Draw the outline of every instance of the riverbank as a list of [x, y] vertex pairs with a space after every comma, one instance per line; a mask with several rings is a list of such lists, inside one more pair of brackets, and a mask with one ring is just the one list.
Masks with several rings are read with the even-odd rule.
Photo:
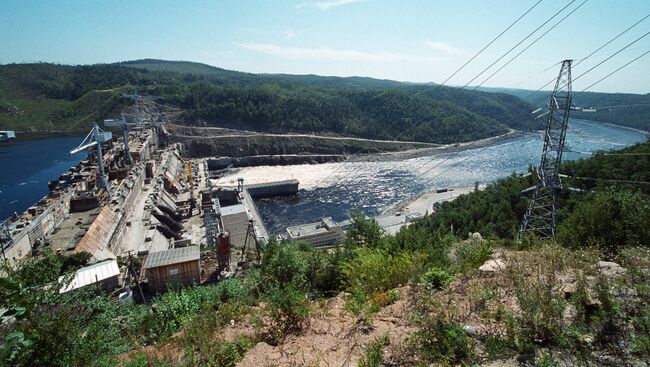
[[[453, 200], [461, 195], [469, 193], [475, 190], [475, 187], [471, 186], [466, 186], [462, 187], [456, 187], [441, 189], [446, 191], [437, 192], [437, 190], [426, 191], [408, 199], [402, 201], [384, 210], [382, 214], [392, 214], [401, 213], [406, 214], [413, 213], [417, 213], [421, 215], [432, 214], [434, 203], [440, 203]], [[478, 186], [480, 190], [482, 187]]]

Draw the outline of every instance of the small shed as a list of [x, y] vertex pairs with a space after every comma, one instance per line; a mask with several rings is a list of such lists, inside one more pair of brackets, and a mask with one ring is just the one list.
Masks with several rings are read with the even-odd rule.
[[189, 247], [177, 248], [165, 251], [153, 252], [148, 255], [144, 263], [145, 274], [148, 280], [149, 290], [153, 293], [160, 293], [166, 290], [168, 284], [189, 285], [200, 282], [200, 250], [199, 246], [187, 246]]
[[[111, 289], [119, 287], [119, 279], [120, 271], [116, 260], [110, 260], [101, 262], [85, 267], [78, 269], [69, 284], [66, 284], [60, 288], [59, 293], [64, 293], [70, 291], [92, 284], [96, 284], [103, 289]], [[63, 281], [65, 277], [61, 276], [59, 282]]]

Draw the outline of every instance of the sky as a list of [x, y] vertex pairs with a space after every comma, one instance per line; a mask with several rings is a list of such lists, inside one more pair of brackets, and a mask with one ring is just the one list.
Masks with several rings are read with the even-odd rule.
[[[146, 58], [194, 61], [232, 70], [259, 73], [279, 73], [369, 77], [415, 82], [442, 82], [478, 51], [534, 4], [537, 0], [240, 0], [107, 1], [90, 0], [0, 0], [0, 63], [47, 62], [70, 64], [107, 63]], [[562, 60], [583, 58], [650, 12], [650, 0], [588, 0], [586, 3], [483, 85], [490, 87], [537, 89], [558, 75], [559, 66], [551, 67]], [[531, 12], [447, 83], [451, 85], [464, 85], [491, 63], [572, 0], [543, 0]], [[641, 93], [650, 93], [650, 53], [589, 90], [595, 91]], [[575, 82], [573, 87], [577, 92], [650, 49], [650, 34]], [[575, 78], [637, 38], [650, 31], [650, 17], [613, 43], [574, 68], [573, 74]], [[567, 9], [475, 81], [472, 86], [482, 81], [583, 1], [576, 0]]]

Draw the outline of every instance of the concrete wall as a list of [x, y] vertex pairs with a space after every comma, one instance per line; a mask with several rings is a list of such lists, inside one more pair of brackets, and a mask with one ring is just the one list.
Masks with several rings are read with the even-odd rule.
[[142, 188], [146, 174], [144, 169], [142, 169], [142, 165], [139, 165], [139, 170], [132, 182], [132, 186], [129, 192], [125, 198], [121, 206], [121, 210], [124, 214], [120, 217], [118, 225], [115, 230], [115, 239], [111, 243], [111, 250], [114, 254], [119, 255], [125, 250], [124, 241], [129, 239], [124, 238], [126, 226], [127, 218], [126, 214], [131, 212], [134, 208], [135, 203], [139, 195], [142, 194]]
[[17, 261], [30, 254], [32, 246], [27, 235], [21, 235], [18, 239], [14, 239], [14, 244], [10, 247], [4, 250], [4, 255], [8, 261], [8, 265], [12, 267], [16, 264]]
[[248, 191], [252, 198], [261, 198], [277, 196], [288, 195], [293, 195], [297, 193], [299, 185], [299, 181], [294, 179], [290, 180], [281, 181], [266, 183], [249, 185], [245, 185]]

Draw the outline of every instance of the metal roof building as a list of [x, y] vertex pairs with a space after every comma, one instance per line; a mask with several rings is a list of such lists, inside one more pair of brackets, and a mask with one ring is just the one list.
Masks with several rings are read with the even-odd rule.
[[[86, 286], [90, 284], [99, 283], [100, 287], [107, 289], [113, 288], [119, 286], [119, 277], [120, 271], [116, 260], [110, 260], [91, 265], [77, 270], [71, 282], [60, 289], [58, 293], [63, 293]], [[64, 278], [63, 276], [59, 278], [60, 283]]]
[[188, 285], [200, 282], [200, 250], [199, 246], [187, 246], [189, 247], [175, 248], [170, 250], [150, 253], [145, 260], [143, 267], [148, 280], [149, 290], [154, 293], [164, 292], [169, 284]]

